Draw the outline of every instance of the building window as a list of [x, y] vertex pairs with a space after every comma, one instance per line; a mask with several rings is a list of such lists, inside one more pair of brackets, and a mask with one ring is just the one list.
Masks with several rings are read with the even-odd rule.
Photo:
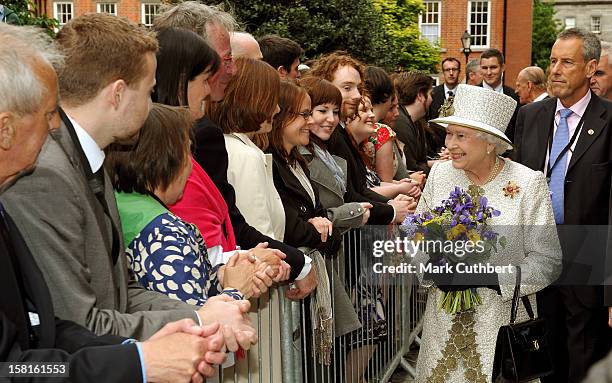
[[424, 1], [425, 11], [420, 15], [419, 22], [420, 33], [422, 38], [428, 40], [431, 44], [435, 44], [439, 42], [440, 38], [441, 5], [441, 1], [428, 1]]
[[117, 12], [116, 3], [98, 3], [97, 6], [97, 12], [100, 13], [106, 13], [117, 16]]
[[488, 48], [490, 39], [490, 12], [491, 10], [490, 1], [468, 1], [468, 30], [473, 39], [471, 41], [472, 47], [481, 48]]
[[600, 34], [601, 32], [601, 17], [599, 16], [591, 16], [591, 32], [596, 34]]
[[161, 5], [160, 3], [142, 3], [142, 23], [146, 26], [152, 26], [154, 17], [159, 14], [159, 10]]
[[73, 6], [73, 2], [55, 2], [54, 5], [54, 18], [58, 20], [60, 25], [64, 25], [74, 17]]
[[565, 20], [565, 29], [575, 28], [576, 26], [576, 21], [575, 17], [566, 17]]

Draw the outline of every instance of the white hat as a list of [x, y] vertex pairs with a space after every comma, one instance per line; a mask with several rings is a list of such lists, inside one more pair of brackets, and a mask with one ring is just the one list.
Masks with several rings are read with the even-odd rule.
[[440, 117], [429, 121], [434, 123], [443, 124], [445, 127], [450, 124], [462, 126], [474, 129], [490, 134], [501, 139], [509, 144], [508, 149], [512, 149], [512, 143], [508, 137], [504, 133], [514, 113], [517, 103], [510, 97], [496, 91], [486, 89], [482, 87], [474, 86], [463, 84], [459, 84], [456, 91], [452, 107], [454, 111], [452, 115], [445, 117]]

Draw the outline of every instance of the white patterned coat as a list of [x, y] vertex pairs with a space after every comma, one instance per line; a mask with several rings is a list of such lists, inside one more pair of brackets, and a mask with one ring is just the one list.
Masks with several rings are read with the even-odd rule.
[[[506, 159], [502, 170], [492, 181], [483, 186], [488, 204], [502, 213], [488, 221], [494, 226], [503, 225], [503, 234], [508, 240], [507, 246], [491, 256], [490, 263], [502, 265], [512, 264], [521, 266], [521, 296], [529, 295], [535, 311], [535, 293], [555, 281], [561, 270], [561, 251], [555, 225], [547, 184], [543, 174]], [[425, 314], [421, 346], [417, 364], [416, 382], [442, 382], [491, 381], [492, 368], [497, 334], [500, 327], [508, 323], [510, 318], [511, 302], [517, 274], [503, 274], [499, 275], [501, 295], [490, 288], [477, 288], [482, 300], [482, 305], [476, 306], [473, 316], [475, 337], [471, 338], [476, 344], [476, 354], [480, 360], [478, 379], [466, 373], [467, 362], [459, 352], [449, 353], [446, 346], [454, 330], [452, 325], [454, 316], [437, 307], [443, 293], [429, 281], [424, 281], [425, 285], [430, 286]], [[454, 168], [451, 161], [435, 164], [430, 173], [417, 209], [417, 213], [432, 209], [448, 198], [452, 189], [457, 186], [466, 190], [472, 184], [463, 171]], [[513, 198], [503, 191], [509, 181], [521, 187]], [[429, 257], [421, 253], [414, 258], [413, 263], [426, 263]], [[517, 322], [527, 320], [527, 314], [520, 304]], [[459, 350], [451, 345], [450, 350]]]

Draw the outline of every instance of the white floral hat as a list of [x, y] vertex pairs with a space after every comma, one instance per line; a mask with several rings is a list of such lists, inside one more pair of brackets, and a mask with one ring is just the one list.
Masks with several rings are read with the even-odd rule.
[[510, 97], [498, 92], [480, 87], [463, 84], [459, 84], [456, 91], [452, 107], [454, 112], [449, 116], [436, 118], [430, 121], [444, 126], [453, 125], [457, 125], [474, 129], [487, 133], [499, 138], [509, 144], [508, 149], [512, 149], [512, 143], [508, 137], [504, 133], [514, 113], [517, 103]]

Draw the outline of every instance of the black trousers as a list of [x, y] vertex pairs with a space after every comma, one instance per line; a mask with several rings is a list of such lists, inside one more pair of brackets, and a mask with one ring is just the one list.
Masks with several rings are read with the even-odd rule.
[[607, 355], [611, 348], [612, 330], [608, 326], [608, 309], [602, 305], [591, 307], [583, 302], [590, 301], [582, 296], [589, 293], [589, 289], [597, 289], [601, 287], [550, 286], [537, 293], [538, 314], [546, 319], [546, 323], [555, 371], [553, 375], [540, 379], [544, 383], [578, 383], [582, 381], [593, 364]]

